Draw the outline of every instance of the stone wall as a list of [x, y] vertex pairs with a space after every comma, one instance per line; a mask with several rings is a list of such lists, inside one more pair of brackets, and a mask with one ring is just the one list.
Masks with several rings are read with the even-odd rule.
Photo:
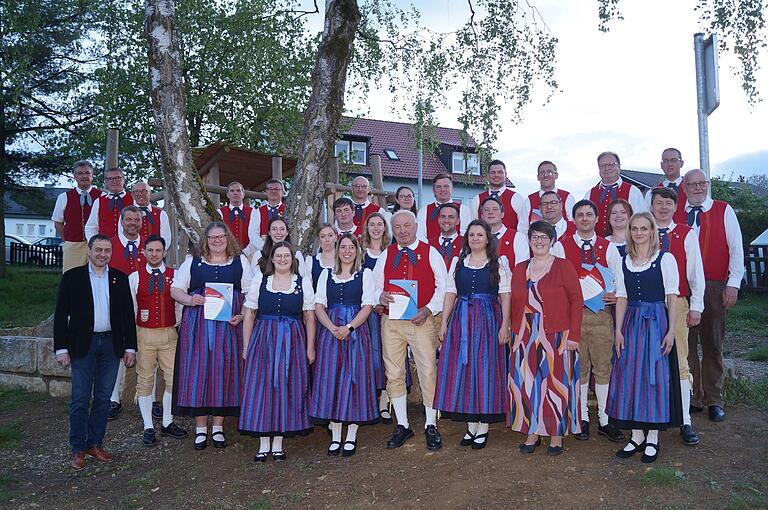
[[70, 395], [71, 388], [70, 381], [71, 374], [69, 369], [60, 367], [56, 362], [52, 339], [26, 336], [1, 336], [0, 341], [0, 385], [7, 386], [19, 386], [29, 391], [42, 392], [58, 397], [66, 397]]

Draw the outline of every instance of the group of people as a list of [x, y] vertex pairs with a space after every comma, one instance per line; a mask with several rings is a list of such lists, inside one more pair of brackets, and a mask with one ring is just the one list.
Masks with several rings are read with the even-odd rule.
[[[273, 179], [266, 184], [268, 201], [255, 209], [244, 203], [244, 188], [231, 182], [218, 220], [208, 224], [195, 252], [175, 270], [163, 264], [170, 241], [167, 215], [149, 203], [149, 187], [140, 181], [126, 194], [121, 169], [105, 171], [106, 193], [92, 188], [93, 170], [88, 162], [78, 162], [73, 170], [77, 186], [59, 197], [53, 218], [64, 241], [64, 272], [55, 314], [54, 346], [59, 364], [72, 367], [70, 434], [73, 469], [83, 469], [87, 457], [109, 462], [113, 456], [103, 448], [107, 420], [118, 417], [126, 367], [136, 364], [138, 405], [144, 422], [143, 444], [156, 445], [155, 419], [162, 420], [161, 435], [181, 439], [189, 433], [173, 421], [173, 415], [195, 417], [194, 448], [225, 447], [224, 419], [237, 416], [239, 431], [260, 438], [255, 462], [286, 459], [283, 438], [309, 433], [316, 424], [329, 429], [329, 456], [354, 456], [360, 425], [397, 422], [386, 447], [399, 448], [414, 435], [405, 405], [411, 381], [409, 356], [413, 359], [422, 396], [426, 447], [434, 451], [443, 447], [437, 417], [465, 423], [461, 446], [482, 449], [488, 444], [490, 423], [501, 422], [526, 436], [519, 451], [532, 454], [547, 436], [549, 456], [563, 453], [565, 435], [582, 441], [590, 438], [589, 391], [592, 384], [597, 403], [597, 434], [626, 445], [615, 454], [622, 459], [641, 453], [643, 462], [654, 462], [660, 452], [658, 431], [678, 426], [685, 445], [700, 443], [690, 413], [706, 409], [712, 422], [725, 420], [722, 397], [722, 352], [726, 311], [735, 303], [743, 274], [742, 238], [733, 208], [709, 197], [708, 178], [700, 169], [681, 174], [683, 162], [679, 149], [664, 149], [660, 163], [666, 177], [645, 195], [621, 177], [619, 155], [607, 151], [597, 157], [600, 180], [581, 201], [556, 186], [557, 166], [546, 160], [537, 167], [540, 189], [526, 197], [509, 188], [505, 164], [497, 159], [488, 164], [488, 188], [467, 204], [452, 200], [452, 176], [442, 173], [433, 178], [434, 201], [417, 210], [412, 189], [398, 188], [392, 213], [369, 200], [370, 185], [362, 175], [352, 180], [352, 196], [333, 202], [334, 222], [320, 225], [314, 254], [303, 256], [291, 243], [291, 228], [283, 217], [283, 183]], [[205, 318], [206, 288], [214, 283], [231, 285], [232, 315], [224, 320]], [[155, 401], [157, 368], [163, 372], [166, 388], [160, 403]]]

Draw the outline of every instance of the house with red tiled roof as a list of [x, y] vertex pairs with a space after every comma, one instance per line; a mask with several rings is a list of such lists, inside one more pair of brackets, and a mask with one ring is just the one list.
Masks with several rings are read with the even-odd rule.
[[[336, 143], [335, 154], [344, 163], [347, 174], [371, 176], [370, 155], [380, 154], [385, 189], [393, 192], [400, 186], [410, 186], [417, 194], [418, 168], [418, 152], [414, 126], [407, 123], [361, 118], [346, 118], [342, 120], [342, 126], [350, 126]], [[421, 204], [434, 200], [431, 187], [432, 179], [437, 173], [448, 173], [454, 175], [454, 199], [466, 202], [483, 190], [483, 179], [474, 140], [470, 135], [464, 142], [461, 129], [437, 127], [435, 131], [436, 147], [434, 151], [425, 152], [423, 156], [423, 170], [424, 196]]]

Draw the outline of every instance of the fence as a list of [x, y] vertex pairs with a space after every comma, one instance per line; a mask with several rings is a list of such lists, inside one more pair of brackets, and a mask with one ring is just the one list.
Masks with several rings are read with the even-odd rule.
[[63, 253], [62, 246], [42, 246], [11, 242], [8, 262], [12, 264], [19, 265], [58, 268], [62, 268], [63, 258]]
[[763, 245], [749, 247], [747, 254], [745, 258], [746, 278], [747, 288], [754, 291], [761, 292], [768, 292], [768, 246]]

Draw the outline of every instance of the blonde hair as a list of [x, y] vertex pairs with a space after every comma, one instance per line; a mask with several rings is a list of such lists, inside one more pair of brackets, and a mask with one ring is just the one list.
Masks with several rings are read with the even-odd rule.
[[340, 255], [340, 245], [343, 240], [350, 239], [355, 246], [356, 250], [356, 255], [351, 272], [352, 275], [356, 274], [360, 269], [362, 265], [362, 253], [359, 241], [353, 233], [346, 233], [339, 236], [336, 245], [334, 269], [334, 274], [341, 274], [342, 269]]
[[211, 231], [216, 228], [224, 230], [227, 241], [226, 254], [227, 258], [231, 258], [238, 257], [241, 253], [241, 249], [238, 242], [227, 225], [223, 222], [219, 221], [213, 221], [207, 225], [201, 238], [198, 244], [198, 252], [199, 256], [209, 261], [210, 251], [208, 245], [208, 236]]
[[659, 250], [659, 239], [657, 230], [657, 226], [653, 217], [649, 212], [640, 212], [632, 215], [629, 220], [628, 225], [629, 234], [627, 237], [627, 243], [626, 248], [627, 254], [633, 261], [643, 256], [638, 253], [636, 245], [631, 234], [631, 227], [634, 222], [640, 219], [645, 219], [650, 223], [651, 229], [651, 235], [649, 240], [649, 244], [647, 256], [651, 256]]
[[387, 221], [383, 214], [379, 212], [374, 212], [367, 217], [362, 229], [361, 240], [361, 249], [364, 251], [370, 247], [372, 239], [368, 230], [368, 221], [372, 218], [380, 218], [384, 224], [384, 230], [381, 241], [381, 248], [383, 252], [391, 243], [391, 239], [389, 234]]

